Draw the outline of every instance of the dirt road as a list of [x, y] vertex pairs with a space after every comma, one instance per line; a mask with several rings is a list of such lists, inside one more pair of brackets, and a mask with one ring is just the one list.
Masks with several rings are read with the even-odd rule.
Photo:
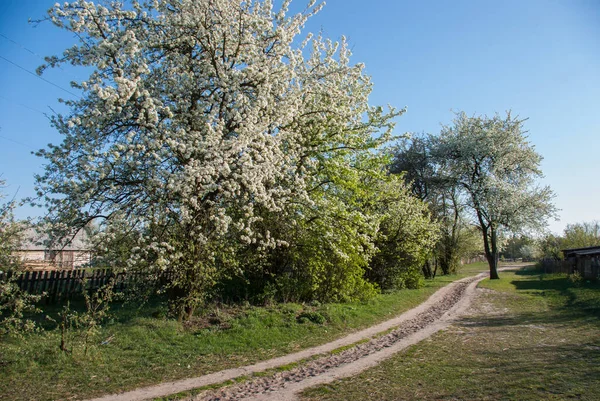
[[477, 283], [483, 275], [453, 283], [443, 294], [439, 294], [428, 308], [403, 322], [389, 333], [374, 337], [370, 341], [360, 344], [338, 353], [326, 355], [290, 370], [276, 373], [269, 377], [262, 377], [216, 391], [202, 394], [190, 399], [195, 401], [256, 400], [293, 400], [299, 392], [309, 387], [330, 382], [337, 379], [354, 375], [377, 364], [401, 350], [426, 338], [450, 324], [452, 320], [461, 314], [470, 303]]
[[[306, 388], [356, 374], [379, 363], [395, 353], [428, 337], [446, 327], [466, 310], [475, 294], [476, 284], [487, 275], [482, 274], [460, 280], [443, 287], [431, 296], [427, 301], [397, 317], [326, 344], [248, 366], [226, 370], [194, 378], [161, 384], [124, 393], [105, 396], [92, 401], [115, 401], [151, 399], [222, 382], [290, 364], [300, 362], [295, 368], [260, 377], [254, 377], [244, 382], [213, 391], [208, 391], [188, 399], [193, 400], [291, 400], [296, 398], [295, 394]], [[349, 347], [338, 353], [339, 347]]]

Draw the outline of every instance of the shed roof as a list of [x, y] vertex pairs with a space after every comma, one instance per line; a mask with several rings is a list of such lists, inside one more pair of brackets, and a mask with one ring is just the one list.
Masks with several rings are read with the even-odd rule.
[[592, 246], [590, 247], [567, 249], [562, 250], [563, 253], [565, 257], [574, 256], [580, 256], [593, 255], [597, 254], [600, 255], [600, 246]]

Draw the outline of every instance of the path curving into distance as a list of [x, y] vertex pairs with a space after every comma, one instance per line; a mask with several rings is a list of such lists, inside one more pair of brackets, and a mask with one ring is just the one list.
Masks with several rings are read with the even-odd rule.
[[[297, 393], [309, 387], [330, 382], [337, 379], [354, 375], [387, 359], [395, 353], [428, 337], [447, 326], [465, 312], [474, 296], [477, 283], [486, 277], [486, 272], [481, 274], [456, 281], [438, 290], [423, 303], [399, 316], [325, 344], [251, 365], [221, 371], [193, 378], [164, 383], [118, 394], [113, 394], [96, 398], [90, 401], [123, 401], [152, 399], [223, 382], [308, 359], [315, 358], [290, 370], [275, 373], [269, 376], [255, 378], [217, 390], [204, 392], [192, 398], [194, 400], [291, 400], [296, 398]], [[335, 349], [360, 343], [341, 352], [331, 354]]]

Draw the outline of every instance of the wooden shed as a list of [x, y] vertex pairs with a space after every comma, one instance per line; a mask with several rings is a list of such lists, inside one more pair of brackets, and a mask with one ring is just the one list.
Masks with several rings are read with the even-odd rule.
[[600, 278], [600, 246], [593, 246], [582, 248], [566, 249], [562, 250], [565, 259], [572, 267], [574, 271], [578, 271], [581, 275], [583, 277], [587, 279], [596, 279]]

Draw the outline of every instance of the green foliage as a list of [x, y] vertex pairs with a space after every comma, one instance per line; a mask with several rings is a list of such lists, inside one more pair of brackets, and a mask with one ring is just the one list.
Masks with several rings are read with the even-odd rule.
[[575, 270], [573, 273], [568, 275], [568, 278], [570, 282], [577, 286], [581, 285], [583, 282], [583, 278], [579, 272], [580, 271]]
[[[526, 235], [517, 235], [515, 234], [506, 240], [502, 247], [502, 257], [510, 259], [523, 258], [530, 257], [532, 253], [535, 253], [532, 249], [524, 248], [528, 246], [533, 246], [535, 243], [534, 239]], [[524, 255], [522, 251], [525, 251], [526, 255]]]
[[376, 191], [379, 195], [377, 206], [378, 212], [384, 216], [380, 224], [378, 236], [375, 243], [377, 250], [372, 259], [366, 276], [383, 289], [402, 288], [417, 288], [421, 286], [423, 278], [421, 268], [431, 253], [439, 237], [439, 225], [431, 222], [431, 218], [426, 204], [411, 196], [399, 176], [391, 175], [385, 183], [378, 186]]
[[301, 313], [296, 318], [299, 323], [303, 323], [310, 322], [321, 325], [325, 323], [328, 320], [321, 313], [314, 311], [305, 311]]
[[519, 251], [521, 256], [524, 261], [530, 261], [538, 259], [538, 258], [540, 254], [539, 249], [534, 245], [536, 244], [528, 244], [522, 246]]
[[583, 247], [596, 246], [600, 245], [600, 222], [596, 221], [589, 222], [585, 222], [572, 224], [567, 225], [564, 230], [562, 242], [561, 243], [562, 249], [583, 248]]
[[[0, 271], [5, 272], [18, 270], [22, 268], [19, 257], [15, 252], [18, 246], [23, 239], [23, 233], [27, 227], [27, 223], [16, 221], [14, 217], [14, 211], [16, 204], [14, 199], [8, 202], [0, 204]], [[5, 185], [5, 181], [0, 178], [0, 189]], [[4, 194], [0, 193], [0, 200], [4, 198]]]
[[561, 247], [562, 249], [562, 238], [551, 233], [548, 233], [538, 240], [538, 246], [540, 250], [541, 256], [543, 258], [551, 259], [556, 260], [561, 260], [562, 258]]
[[[42, 295], [31, 295], [20, 289], [16, 282], [23, 269], [19, 256], [15, 252], [23, 238], [23, 234], [28, 225], [24, 222], [15, 221], [13, 212], [16, 205], [14, 200], [0, 205], [0, 335], [19, 335], [36, 330], [35, 322], [27, 316], [41, 311], [35, 305]], [[0, 187], [4, 186], [4, 181], [0, 179]]]
[[234, 283], [246, 289], [245, 294], [261, 303], [272, 301], [294, 302], [315, 300], [341, 302], [370, 299], [381, 288], [415, 288], [421, 285], [421, 265], [431, 251], [437, 237], [437, 225], [433, 224], [426, 205], [411, 195], [402, 180], [396, 176], [386, 174], [387, 157], [368, 154], [342, 168], [346, 163], [338, 162], [332, 167], [335, 158], [325, 160], [320, 175], [314, 180], [327, 184], [315, 185], [315, 190], [311, 192], [312, 205], [296, 205], [295, 214], [289, 217], [265, 212], [260, 215], [262, 224], [277, 238], [285, 242], [285, 246], [261, 250], [259, 246], [242, 247], [238, 256], [240, 271], [234, 275], [237, 279], [230, 278], [220, 287], [226, 291]]
[[538, 240], [536, 245], [539, 249], [540, 255], [543, 258], [558, 260], [563, 258], [562, 250], [566, 249], [581, 248], [600, 245], [600, 222], [596, 221], [585, 222], [566, 225], [562, 235], [555, 235], [551, 233], [546, 234], [542, 238]]
[[[475, 225], [469, 225], [467, 226], [462, 226], [460, 230], [460, 240], [458, 246], [457, 253], [459, 257], [459, 263], [462, 258], [470, 259], [484, 254], [483, 243], [482, 244], [481, 234]], [[450, 271], [450, 273], [456, 273], [459, 266], [456, 266], [456, 269]]]
[[5, 335], [21, 336], [23, 334], [37, 330], [37, 326], [34, 320], [29, 317], [32, 315], [41, 312], [40, 308], [35, 305], [41, 299], [42, 295], [33, 295], [21, 290], [17, 284], [16, 279], [20, 272], [13, 270], [11, 278], [6, 278], [0, 277], [0, 336]]
[[110, 304], [113, 300], [115, 295], [113, 291], [114, 281], [111, 281], [98, 289], [91, 291], [86, 290], [86, 283], [84, 279], [81, 284], [82, 292], [85, 304], [85, 310], [81, 312], [71, 309], [69, 302], [65, 305], [59, 315], [60, 341], [60, 350], [67, 353], [73, 354], [73, 350], [81, 349], [84, 356], [87, 355], [89, 348], [94, 345], [100, 332], [102, 323], [108, 318], [109, 314]]

